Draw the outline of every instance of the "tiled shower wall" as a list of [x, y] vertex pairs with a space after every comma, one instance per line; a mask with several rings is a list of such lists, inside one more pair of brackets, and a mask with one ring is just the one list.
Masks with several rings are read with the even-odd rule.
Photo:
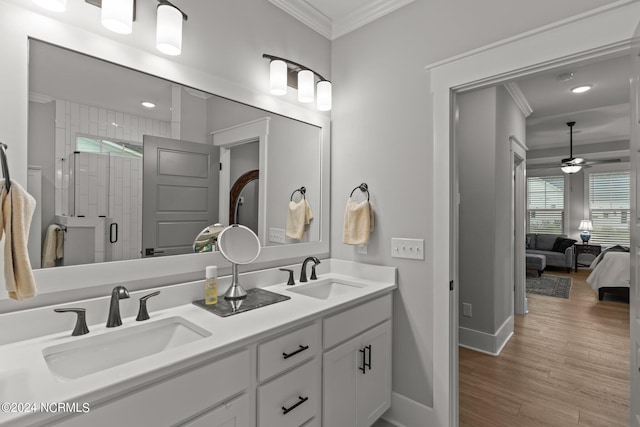
[[[118, 242], [112, 246], [112, 260], [136, 258], [140, 257], [142, 201], [142, 161], [138, 159], [83, 153], [77, 155], [78, 166], [75, 170], [78, 175], [74, 180], [69, 172], [74, 170], [73, 154], [76, 148], [76, 139], [78, 135], [101, 137], [142, 143], [143, 134], [171, 138], [171, 123], [92, 106], [84, 105], [64, 100], [56, 100], [56, 134], [55, 138], [56, 156], [55, 210], [57, 215], [83, 215], [90, 217], [105, 215], [118, 223]], [[68, 191], [75, 187], [75, 191]]]

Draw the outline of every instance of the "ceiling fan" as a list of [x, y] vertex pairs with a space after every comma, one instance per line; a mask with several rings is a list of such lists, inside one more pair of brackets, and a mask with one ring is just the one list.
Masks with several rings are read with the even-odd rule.
[[576, 173], [581, 170], [584, 163], [584, 159], [579, 157], [573, 157], [572, 149], [573, 139], [573, 126], [577, 123], [573, 121], [567, 123], [570, 129], [570, 157], [561, 160], [561, 169], [564, 173], [571, 174]]

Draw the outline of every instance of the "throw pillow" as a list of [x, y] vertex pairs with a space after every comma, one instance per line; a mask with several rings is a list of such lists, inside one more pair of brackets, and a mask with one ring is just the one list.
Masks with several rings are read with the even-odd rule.
[[562, 237], [558, 237], [555, 241], [553, 246], [552, 251], [557, 252], [563, 253], [567, 250], [566, 249], [574, 245], [577, 241], [573, 239], [570, 239]]
[[526, 249], [530, 249], [531, 247], [531, 238], [532, 237], [528, 236], [526, 238]]

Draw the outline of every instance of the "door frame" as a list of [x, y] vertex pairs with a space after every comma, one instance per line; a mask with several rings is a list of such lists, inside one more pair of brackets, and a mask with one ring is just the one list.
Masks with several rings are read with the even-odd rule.
[[433, 272], [432, 277], [434, 322], [438, 327], [434, 328], [433, 353], [433, 410], [431, 424], [442, 426], [457, 426], [457, 396], [458, 392], [457, 375], [457, 352], [451, 350], [458, 321], [451, 306], [457, 306], [457, 292], [450, 292], [449, 281], [458, 275], [452, 268], [451, 255], [457, 253], [457, 241], [451, 240], [458, 225], [453, 221], [451, 184], [454, 180], [451, 154], [453, 144], [452, 133], [456, 93], [503, 83], [530, 74], [577, 62], [612, 56], [629, 50], [640, 14], [640, 3], [632, 0], [622, 0], [466, 53], [425, 67], [430, 91], [428, 95], [432, 103], [433, 132], [430, 136], [432, 146], [433, 220], [432, 258]]
[[513, 232], [511, 241], [512, 267], [512, 275], [514, 282], [514, 314], [526, 314], [528, 310], [528, 304], [526, 294], [526, 271], [525, 248], [526, 218], [526, 154], [528, 149], [524, 143], [519, 140], [516, 136], [512, 135], [509, 137], [510, 143], [510, 156], [513, 175], [512, 178], [512, 210], [511, 219]]

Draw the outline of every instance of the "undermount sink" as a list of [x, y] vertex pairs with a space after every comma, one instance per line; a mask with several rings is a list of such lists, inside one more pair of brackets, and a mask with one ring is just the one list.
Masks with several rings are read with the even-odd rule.
[[304, 295], [318, 299], [324, 300], [350, 294], [357, 290], [360, 286], [340, 282], [328, 281], [323, 282], [298, 285], [295, 287], [289, 288], [288, 291]]
[[46, 348], [42, 352], [50, 371], [59, 377], [65, 379], [75, 379], [139, 359], [210, 336], [209, 332], [180, 317], [172, 317], [127, 328], [110, 331], [103, 334], [85, 338]]

